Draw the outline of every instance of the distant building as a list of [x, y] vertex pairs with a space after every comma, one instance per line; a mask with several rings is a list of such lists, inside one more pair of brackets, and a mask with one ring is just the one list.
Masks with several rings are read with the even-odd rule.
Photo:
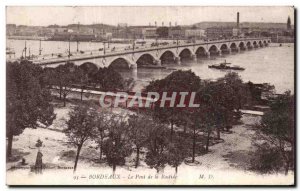
[[96, 39], [96, 36], [92, 34], [81, 34], [73, 33], [64, 32], [60, 33], [56, 33], [52, 36], [50, 40], [61, 41], [70, 41], [68, 40], [75, 41], [91, 41]]
[[67, 32], [68, 29], [64, 27], [50, 27], [52, 28], [48, 28], [50, 29], [52, 33], [60, 33]]
[[185, 36], [185, 31], [182, 27], [178, 26], [173, 26], [175, 27], [169, 27], [169, 33], [168, 31], [169, 35], [168, 34], [169, 38], [174, 38], [172, 39], [179, 38], [184, 38]]
[[237, 37], [240, 36], [240, 29], [236, 28], [233, 28], [232, 35], [233, 37]]
[[203, 29], [186, 29], [185, 32], [185, 37], [190, 38], [192, 38], [201, 39], [205, 37], [205, 30]]
[[117, 28], [113, 28], [112, 31], [112, 37], [115, 38], [122, 38], [120, 39], [130, 38], [132, 37], [130, 29], [127, 27], [124, 28], [118, 27]]
[[17, 28], [15, 24], [7, 24], [6, 27], [6, 34], [7, 36], [11, 36], [15, 34], [16, 32], [16, 28]]
[[144, 28], [143, 30], [143, 34], [144, 38], [149, 38], [147, 39], [152, 38], [157, 38], [157, 34], [156, 27], [151, 27], [153, 28]]
[[248, 27], [243, 27], [239, 29], [241, 30], [240, 31], [243, 36], [249, 36], [249, 35], [251, 31], [252, 30]]
[[16, 27], [15, 35], [18, 36], [38, 36], [38, 30], [39, 32], [42, 28], [43, 27], [35, 26], [27, 26], [21, 25]]
[[68, 32], [72, 32], [82, 34], [94, 34], [94, 29], [90, 27], [79, 25], [81, 26], [75, 25], [71, 25], [73, 26], [68, 26], [67, 31]]
[[[132, 38], [139, 39], [144, 39], [145, 37], [145, 33], [148, 33], [146, 32], [149, 28], [150, 31], [153, 27], [155, 30], [155, 27], [153, 26], [133, 26], [129, 27], [130, 29], [130, 31]], [[147, 35], [151, 36], [150, 34], [146, 34], [147, 37]]]
[[206, 29], [206, 35], [208, 39], [218, 39], [231, 38], [233, 35], [233, 27], [210, 27]]
[[126, 23], [118, 23], [118, 27], [124, 28], [129, 26], [128, 25], [127, 23]]
[[287, 30], [290, 30], [291, 28], [291, 20], [289, 16], [288, 15], [287, 26]]

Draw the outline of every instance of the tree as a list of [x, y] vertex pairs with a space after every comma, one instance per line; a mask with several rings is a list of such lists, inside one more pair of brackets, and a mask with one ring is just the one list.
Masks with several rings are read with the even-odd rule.
[[67, 127], [64, 131], [64, 132], [68, 138], [69, 143], [77, 147], [77, 152], [74, 165], [74, 173], [76, 170], [80, 152], [84, 143], [89, 139], [93, 139], [96, 133], [95, 130], [96, 123], [95, 122], [95, 117], [96, 112], [93, 112], [89, 105], [85, 106], [81, 105], [74, 107], [74, 110], [69, 113], [70, 118], [67, 122]]
[[147, 132], [149, 128], [153, 125], [153, 122], [150, 118], [143, 115], [130, 115], [128, 120], [129, 126], [129, 135], [130, 139], [133, 143], [135, 145], [136, 151], [136, 159], [135, 168], [137, 168], [139, 164], [140, 149], [147, 143]]
[[211, 134], [213, 131], [216, 125], [218, 124], [217, 119], [216, 113], [212, 106], [211, 106], [212, 104], [210, 103], [208, 104], [206, 103], [202, 104], [200, 111], [201, 112], [200, 116], [203, 129], [203, 130], [206, 134], [206, 139], [205, 150], [207, 153], [209, 149], [210, 137], [211, 139]]
[[66, 104], [66, 99], [72, 89], [72, 85], [76, 83], [76, 81], [78, 81], [76, 70], [77, 65], [76, 67], [73, 63], [68, 63], [70, 62], [66, 63], [67, 64], [57, 66], [54, 70], [48, 70], [47, 74], [48, 76], [47, 78], [49, 79], [50, 77], [49, 83], [51, 84], [52, 90], [57, 90], [60, 96], [60, 99], [63, 98], [64, 106], [65, 108]]
[[51, 125], [55, 116], [53, 112], [53, 106], [50, 104], [51, 100], [50, 92], [48, 90], [41, 86], [41, 82], [37, 75], [36, 71], [40, 71], [39, 66], [33, 64], [27, 61], [23, 61], [20, 63], [16, 62], [12, 63], [7, 63], [7, 98], [6, 107], [7, 111], [6, 116], [7, 122], [6, 124], [7, 128], [6, 132], [6, 136], [8, 140], [7, 151], [7, 157], [11, 157], [12, 152], [13, 136], [17, 136], [23, 132], [26, 127], [35, 128], [39, 126], [39, 124], [43, 124], [47, 126]]
[[[269, 147], [278, 152], [280, 156], [285, 174], [287, 174], [290, 168], [293, 168], [294, 154], [294, 148], [295, 144], [294, 135], [295, 130], [294, 123], [295, 125], [294, 117], [295, 115], [294, 110], [295, 102], [294, 104], [295, 97], [288, 91], [283, 94], [278, 96], [270, 105], [270, 111], [266, 112], [262, 118], [261, 121], [259, 130], [257, 134], [257, 139], [262, 140]], [[281, 167], [276, 169], [281, 169], [282, 165]]]
[[[201, 87], [201, 79], [197, 76], [191, 70], [185, 71], [180, 70], [173, 72], [164, 79], [152, 81], [146, 88], [146, 92], [160, 92], [158, 93], [167, 92], [178, 92], [176, 93], [183, 92], [197, 92]], [[185, 109], [173, 107], [160, 107], [157, 104], [154, 109], [154, 117], [160, 120], [161, 122], [169, 124], [171, 128], [170, 135], [171, 142], [172, 141], [174, 124], [179, 126], [185, 124], [185, 117], [187, 114]], [[178, 101], [180, 100], [175, 100]]]
[[88, 80], [88, 82], [90, 85], [93, 81], [93, 79], [94, 75], [98, 72], [98, 67], [94, 64], [90, 62], [87, 62], [79, 66], [80, 69], [84, 71], [84, 72], [87, 76]]
[[234, 102], [232, 103], [235, 110], [236, 109], [238, 111], [246, 101], [248, 96], [249, 96], [249, 91], [248, 87], [244, 84], [240, 76], [235, 72], [229, 72], [222, 78], [218, 79], [219, 82], [223, 82], [224, 83], [231, 88], [234, 93], [234, 96], [232, 100]]
[[214, 128], [214, 123], [216, 123], [215, 119], [213, 117], [214, 115], [212, 110], [211, 112], [211, 108], [207, 105], [201, 104], [201, 106], [190, 113], [190, 114], [187, 119], [188, 121], [189, 127], [192, 128], [193, 134], [193, 139], [192, 137], [193, 142], [192, 147], [192, 161], [190, 162], [194, 163], [195, 162], [196, 148], [196, 143], [199, 132], [203, 132], [205, 136], [206, 133], [206, 138], [205, 149], [207, 153], [208, 149], [211, 134]]
[[220, 139], [220, 130], [225, 128], [228, 132], [232, 127], [236, 111], [235, 113], [235, 109], [236, 110], [240, 107], [237, 100], [237, 94], [232, 86], [224, 80], [219, 80], [216, 82], [210, 82], [206, 83], [204, 87], [201, 91], [199, 95], [199, 99], [202, 99], [201, 103], [205, 103], [206, 107], [209, 107], [209, 113], [213, 115], [212, 117], [214, 118], [217, 134], [217, 138]]
[[126, 116], [125, 116], [121, 114], [111, 114], [108, 125], [109, 126], [108, 131], [108, 137], [104, 142], [104, 153], [105, 153], [108, 164], [113, 167], [113, 173], [115, 173], [117, 165], [124, 165], [125, 163], [125, 158], [131, 154], [132, 150], [128, 134], [128, 124], [126, 120]]
[[78, 84], [81, 90], [80, 92], [81, 100], [82, 102], [83, 96], [83, 92], [86, 88], [87, 84], [88, 86], [89, 79], [88, 74], [84, 71], [86, 70], [81, 69], [80, 67], [76, 67], [75, 70], [75, 74], [77, 81], [76, 79], [75, 83]]
[[98, 72], [93, 76], [93, 82], [95, 83], [96, 87], [100, 87], [103, 90], [107, 90], [112, 91], [125, 88], [124, 87], [124, 80], [120, 74], [114, 70], [113, 69], [112, 67], [107, 67], [109, 68], [99, 68]]
[[178, 166], [183, 162], [186, 157], [187, 157], [188, 153], [186, 148], [187, 144], [185, 139], [178, 136], [175, 136], [174, 141], [170, 143], [169, 144], [167, 149], [168, 151], [167, 158], [168, 156], [168, 164], [173, 167], [175, 168], [175, 172], [177, 175], [178, 170]]
[[154, 123], [149, 129], [147, 133], [147, 150], [145, 162], [151, 168], [155, 168], [157, 172], [158, 173], [160, 169], [164, 168], [168, 161], [168, 154], [167, 149], [169, 141], [167, 137], [167, 130], [164, 124], [160, 124]]
[[95, 141], [97, 142], [99, 146], [99, 158], [100, 162], [102, 160], [103, 150], [103, 142], [104, 140], [107, 136], [105, 131], [109, 128], [108, 123], [109, 117], [107, 112], [103, 110], [104, 111], [99, 112], [97, 111], [93, 111], [98, 113], [95, 114], [96, 118], [96, 124], [97, 136], [95, 137]]
[[58, 72], [60, 76], [60, 78], [58, 78], [59, 81], [59, 85], [60, 83], [62, 88], [61, 91], [63, 97], [64, 105], [65, 108], [66, 104], [66, 99], [69, 94], [70, 93], [72, 89], [72, 85], [78, 80], [76, 70], [76, 66], [72, 63], [66, 63], [65, 65], [61, 65], [57, 67]]

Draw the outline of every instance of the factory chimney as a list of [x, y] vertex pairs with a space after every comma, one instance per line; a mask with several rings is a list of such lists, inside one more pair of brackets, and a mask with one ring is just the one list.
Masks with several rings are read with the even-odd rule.
[[237, 12], [237, 29], [239, 29], [239, 12]]

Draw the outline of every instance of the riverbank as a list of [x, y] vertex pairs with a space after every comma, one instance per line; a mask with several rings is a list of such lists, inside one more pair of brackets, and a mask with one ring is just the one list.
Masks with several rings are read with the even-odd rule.
[[49, 39], [47, 37], [33, 36], [7, 36], [7, 39], [14, 40], [41, 40], [45, 41]]

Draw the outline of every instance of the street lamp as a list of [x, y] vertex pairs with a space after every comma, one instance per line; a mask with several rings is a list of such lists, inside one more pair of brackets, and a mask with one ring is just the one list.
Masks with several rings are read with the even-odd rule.
[[135, 48], [135, 40], [133, 40], [133, 52]]
[[103, 43], [103, 48], [104, 46], [103, 50], [104, 56], [105, 54], [105, 40]]

